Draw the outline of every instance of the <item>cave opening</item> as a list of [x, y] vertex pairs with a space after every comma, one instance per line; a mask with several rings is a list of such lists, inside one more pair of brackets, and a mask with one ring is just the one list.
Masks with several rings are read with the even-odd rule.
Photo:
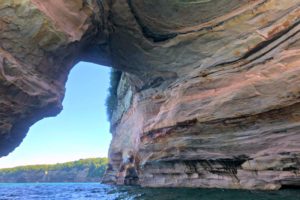
[[108, 90], [110, 83], [110, 73], [111, 69], [107, 67], [85, 62], [80, 62], [70, 71], [66, 85], [66, 91], [63, 103], [63, 110], [58, 116], [43, 119], [32, 126], [20, 146], [7, 156], [0, 158], [0, 168], [6, 168], [25, 165], [46, 164], [50, 164], [59, 163], [81, 159], [95, 157], [107, 157], [109, 145], [111, 138], [109, 131], [109, 124], [106, 109], [105, 102], [108, 95]]

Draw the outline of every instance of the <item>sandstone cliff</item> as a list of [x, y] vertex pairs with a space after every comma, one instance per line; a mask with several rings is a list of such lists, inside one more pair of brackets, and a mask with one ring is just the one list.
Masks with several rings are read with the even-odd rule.
[[300, 185], [300, 99], [300, 0], [294, 0], [138, 0], [78, 0], [74, 1], [60, 0], [5, 0], [0, 2], [0, 93], [0, 153], [5, 156], [20, 143], [31, 125], [41, 118], [57, 114], [61, 109], [61, 103], [64, 93], [64, 85], [68, 72], [77, 61], [82, 60], [103, 64], [124, 71], [118, 89], [118, 104], [113, 113], [111, 121], [111, 129], [113, 136], [110, 148], [110, 166], [104, 179], [106, 183], [133, 184], [155, 187], [163, 186], [210, 187], [256, 189], [274, 189]]

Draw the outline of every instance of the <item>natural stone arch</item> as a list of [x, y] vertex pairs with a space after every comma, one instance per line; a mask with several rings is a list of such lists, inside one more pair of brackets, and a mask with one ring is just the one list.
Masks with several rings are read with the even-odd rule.
[[[247, 1], [217, 0], [205, 1], [113, 0], [101, 1], [95, 0], [57, 1], [27, 0], [23, 1], [13, 0], [0, 3], [1, 19], [0, 82], [1, 99], [0, 154], [5, 155], [14, 149], [21, 141], [30, 125], [43, 117], [56, 114], [60, 111], [60, 103], [63, 97], [66, 76], [73, 65], [81, 59], [111, 66], [126, 72], [122, 77], [118, 92], [119, 102], [111, 121], [113, 137], [110, 150], [111, 172], [111, 181], [116, 182], [119, 167], [132, 155], [141, 179], [140, 184], [147, 186], [178, 186], [276, 189], [284, 185], [298, 184], [299, 158], [298, 112], [299, 108], [299, 76], [299, 0], [263, 0]], [[251, 173], [257, 170], [261, 171], [261, 177]], [[209, 181], [216, 176], [221, 177], [217, 182]], [[161, 173], [166, 173], [169, 179], [162, 179]], [[284, 171], [285, 176], [275, 179]]]

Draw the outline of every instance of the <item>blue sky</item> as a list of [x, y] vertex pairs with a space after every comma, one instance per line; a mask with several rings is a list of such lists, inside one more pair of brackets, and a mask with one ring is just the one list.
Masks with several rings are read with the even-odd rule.
[[58, 116], [50, 118], [46, 118], [38, 122], [31, 128], [23, 142], [15, 151], [5, 157], [0, 158], [0, 168], [11, 167], [21, 165], [55, 163], [76, 160], [81, 158], [98, 157], [106, 157], [111, 137], [109, 130], [109, 123], [107, 120], [105, 102], [109, 85], [109, 76], [110, 68], [89, 63], [81, 62], [74, 67], [69, 75], [66, 87], [66, 94], [63, 103], [64, 110]]

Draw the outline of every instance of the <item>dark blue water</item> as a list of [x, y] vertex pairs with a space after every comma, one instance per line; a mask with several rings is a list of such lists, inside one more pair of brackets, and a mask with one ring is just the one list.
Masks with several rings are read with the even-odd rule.
[[261, 191], [224, 190], [218, 189], [165, 189], [155, 189], [135, 187], [130, 187], [120, 186], [122, 187], [104, 185], [96, 183], [36, 183], [32, 184], [26, 183], [28, 184], [0, 184], [0, 200], [77, 200], [136, 200], [195, 200], [300, 200], [300, 190]]

